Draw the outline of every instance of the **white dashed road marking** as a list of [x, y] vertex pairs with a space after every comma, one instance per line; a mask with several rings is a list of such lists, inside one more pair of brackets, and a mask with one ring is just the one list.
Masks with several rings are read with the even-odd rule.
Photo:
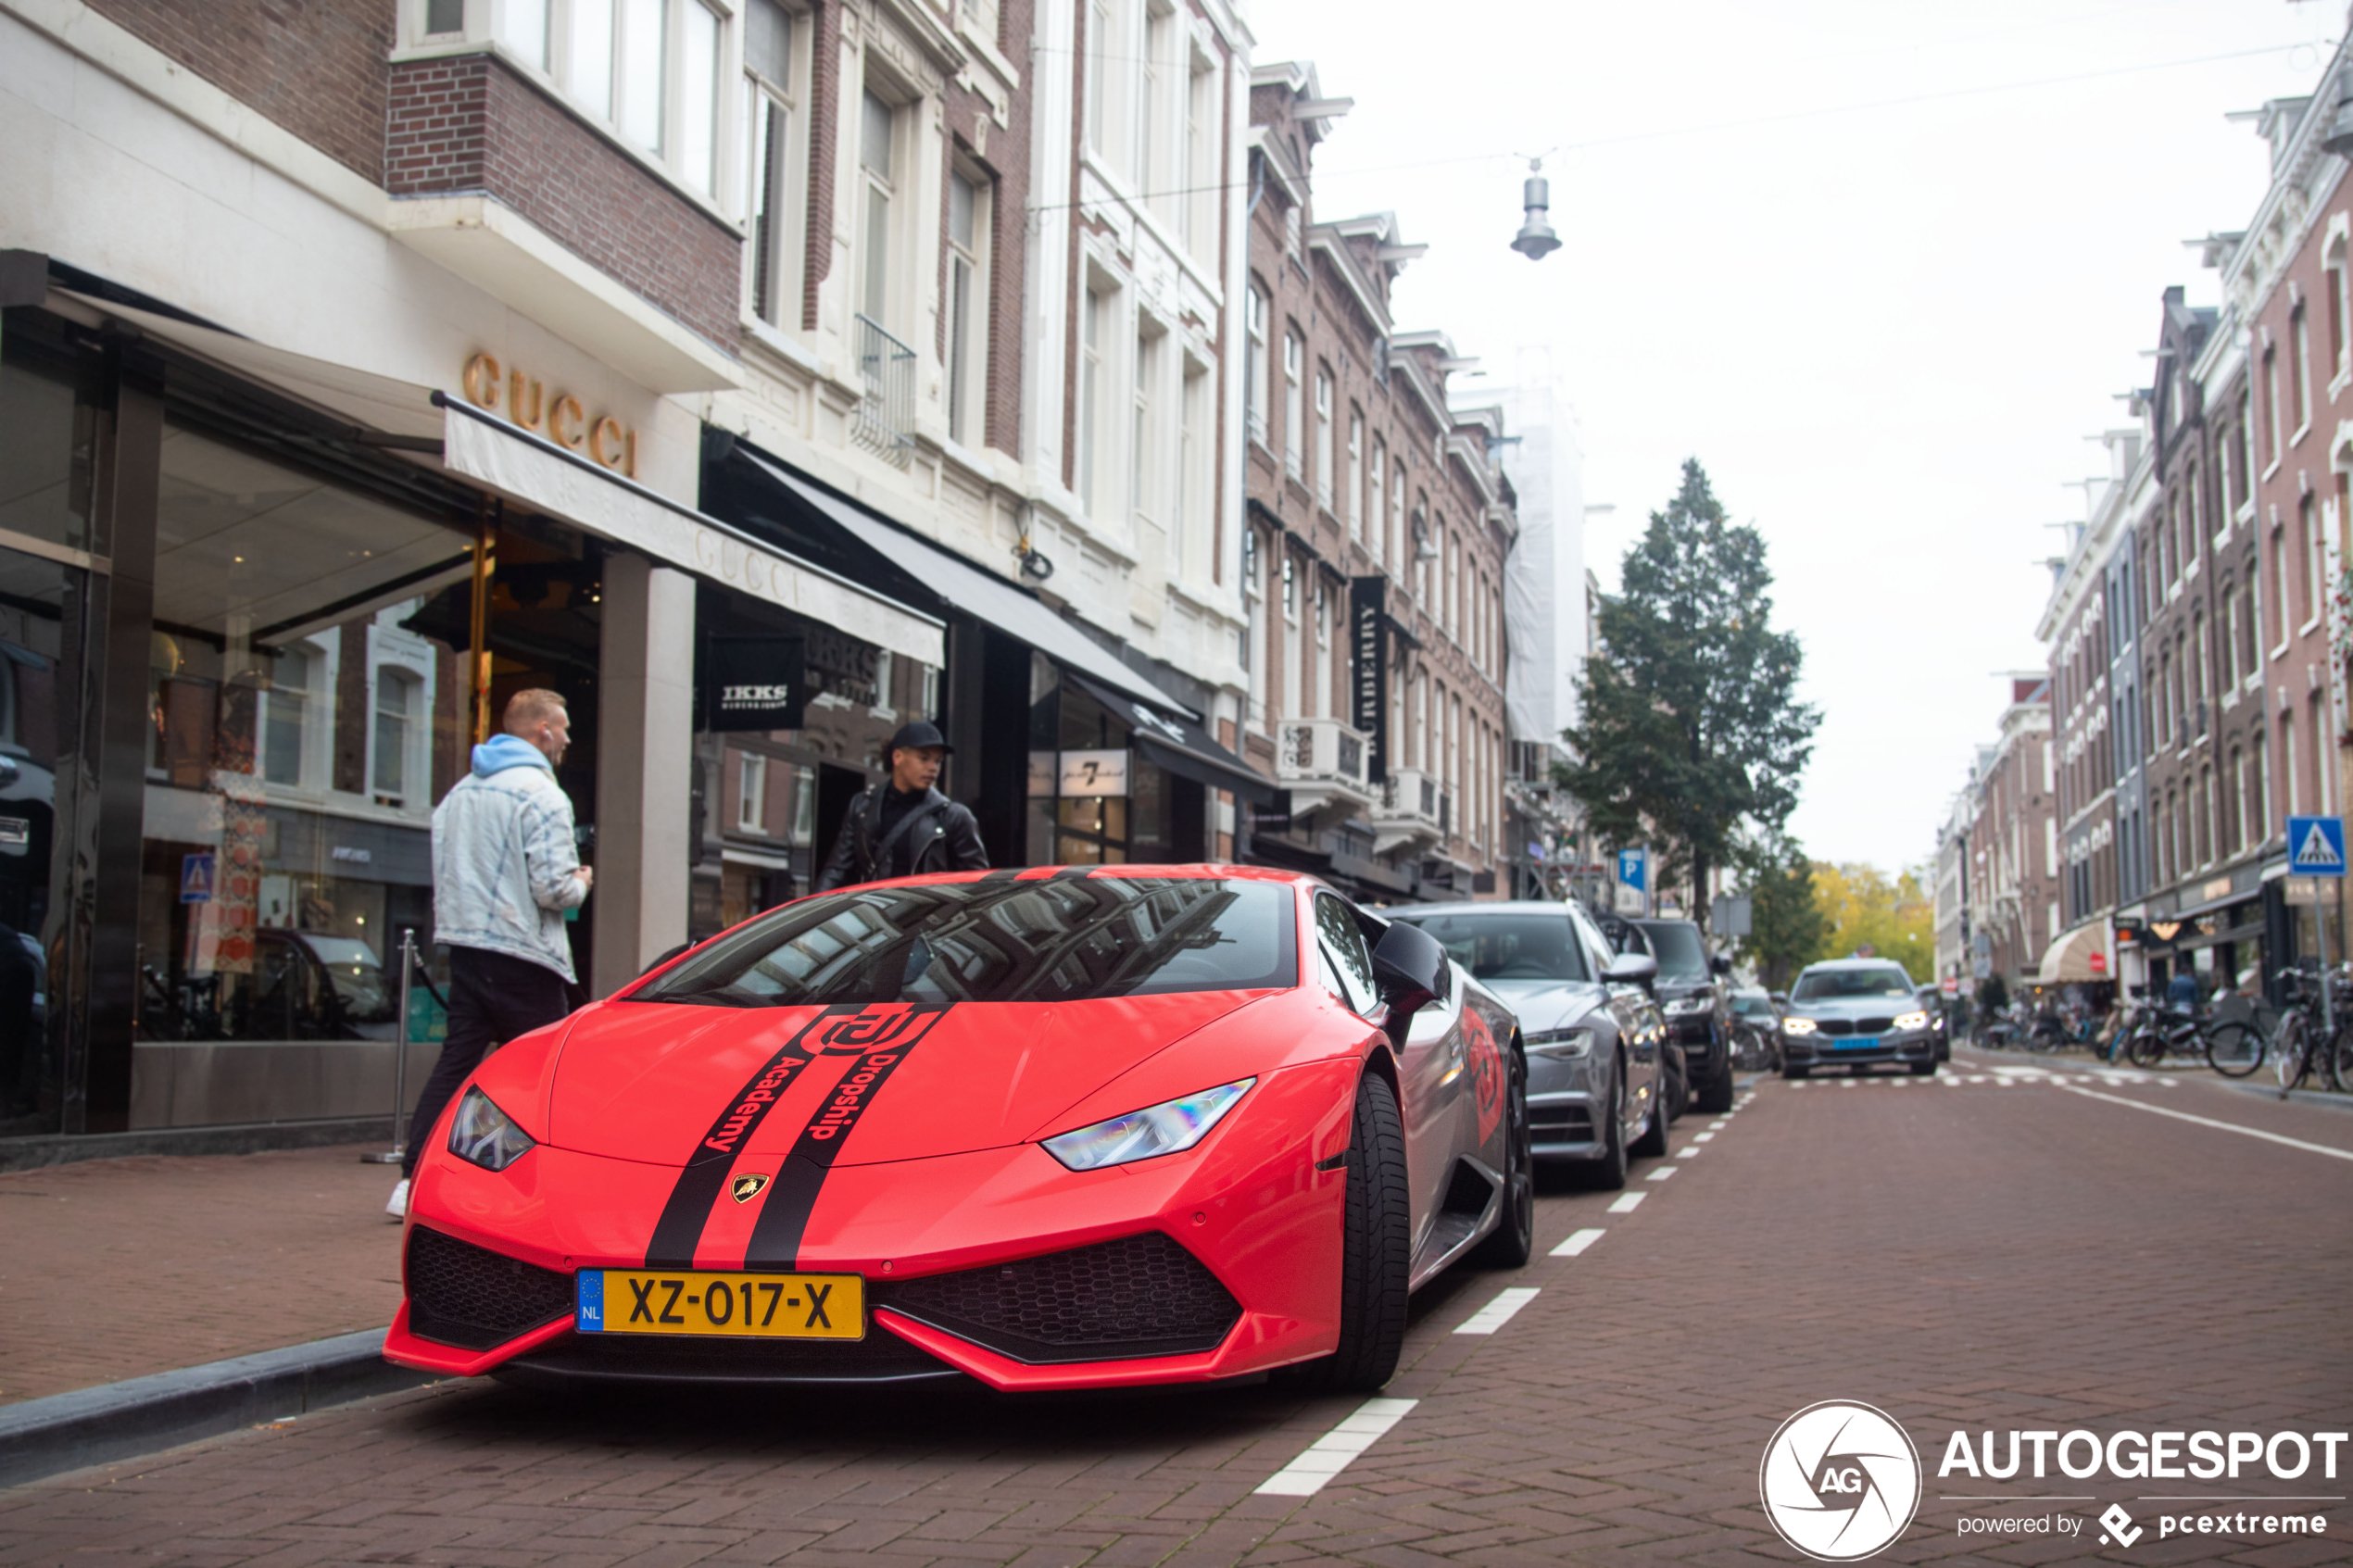
[[1693, 1135], [1691, 1140], [1693, 1144], [1705, 1143], [1711, 1140], [1715, 1135], [1715, 1132], [1711, 1130]]
[[1416, 1405], [1415, 1399], [1371, 1399], [1254, 1490], [1259, 1494], [1302, 1497], [1314, 1495]]
[[1703, 1150], [1695, 1142], [1688, 1145], [1677, 1151], [1676, 1158], [1682, 1159], [1694, 1157]]
[[2086, 1098], [2139, 1110], [2215, 1129], [2228, 1131], [2292, 1148], [2352, 1161], [2353, 1151], [2312, 1143], [2260, 1130], [2070, 1085], [2062, 1085], [2071, 1093]]
[[1663, 1166], [1649, 1173], [1648, 1179], [1654, 1181], [1662, 1181], [1667, 1179], [1674, 1173], [1676, 1167], [1672, 1166]]
[[[1552, 1250], [1550, 1257], [1572, 1257], [1579, 1255], [1588, 1248], [1605, 1233], [1601, 1228], [1584, 1228], [1573, 1233]], [[1626, 1199], [1619, 1199], [1619, 1205], [1613, 1205], [1613, 1212], [1621, 1205], [1626, 1205]], [[1640, 1194], [1629, 1196], [1639, 1201]]]
[[1609, 1205], [1607, 1212], [1614, 1213], [1625, 1213], [1631, 1212], [1640, 1206], [1646, 1195], [1640, 1191], [1625, 1193]]
[[1504, 1290], [1453, 1331], [1456, 1335], [1491, 1335], [1496, 1332], [1540, 1293], [1538, 1287], [1511, 1287]]

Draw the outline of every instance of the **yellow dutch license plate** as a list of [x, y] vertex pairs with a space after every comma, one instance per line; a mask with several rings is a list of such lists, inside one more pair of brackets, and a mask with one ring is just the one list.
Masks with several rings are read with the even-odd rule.
[[575, 1324], [580, 1332], [710, 1336], [862, 1339], [864, 1332], [862, 1277], [855, 1274], [775, 1273], [689, 1271], [584, 1270], [577, 1274]]

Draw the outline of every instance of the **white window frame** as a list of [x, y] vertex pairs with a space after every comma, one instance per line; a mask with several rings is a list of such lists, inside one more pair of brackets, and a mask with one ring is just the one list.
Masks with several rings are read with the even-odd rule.
[[743, 216], [748, 233], [744, 250], [744, 312], [747, 318], [789, 332], [799, 329], [805, 265], [808, 156], [807, 90], [812, 31], [808, 15], [774, 0], [745, 0], [743, 25], [748, 34], [752, 6], [770, 6], [784, 18], [786, 80], [778, 82], [756, 69], [745, 50], [743, 70]]
[[[504, 0], [464, 6], [469, 24], [460, 34], [429, 32], [429, 0], [402, 6], [412, 51], [450, 53], [450, 44], [490, 44], [598, 131], [699, 201], [725, 212], [721, 194], [736, 182], [735, 95], [726, 89], [741, 69], [734, 5], [711, 5], [703, 0]], [[657, 128], [651, 143], [636, 132], [633, 86], [626, 79], [628, 21], [631, 6], [659, 7], [662, 46]], [[708, 123], [698, 130], [686, 119], [695, 82], [689, 76], [688, 47], [694, 27], [709, 27]], [[580, 56], [600, 15], [609, 27], [601, 88], [588, 70], [595, 61]], [[702, 152], [699, 168], [690, 166], [686, 154]]]
[[[913, 200], [900, 201], [901, 193], [912, 198], [912, 182], [908, 179], [909, 105], [892, 94], [891, 84], [869, 78], [862, 82], [852, 125], [852, 185], [857, 204], [851, 219], [852, 262], [849, 278], [857, 291], [854, 310], [901, 342], [912, 341], [900, 328], [908, 247], [905, 237]], [[869, 163], [870, 97], [888, 113], [888, 130], [884, 169]], [[884, 203], [878, 220], [874, 203]], [[875, 250], [879, 243], [882, 251], [878, 264]]]
[[1302, 478], [1305, 414], [1303, 380], [1304, 338], [1295, 326], [1287, 325], [1283, 354], [1283, 372], [1285, 383], [1286, 423], [1284, 459], [1286, 473], [1294, 480]]
[[1363, 494], [1365, 420], [1361, 408], [1353, 402], [1350, 406], [1346, 452], [1347, 463], [1345, 482], [1338, 486], [1341, 509], [1345, 511], [1351, 538], [1362, 541], [1365, 534]]
[[[944, 411], [950, 439], [967, 447], [985, 445], [989, 358], [990, 237], [995, 193], [993, 182], [976, 169], [952, 165], [949, 171], [949, 227], [943, 240], [947, 254], [947, 296], [941, 303], [946, 320], [946, 353], [942, 366], [946, 407]], [[971, 190], [969, 240], [959, 240], [953, 229], [954, 190], [959, 182]]]
[[766, 779], [769, 759], [763, 754], [749, 750], [738, 750], [737, 756], [737, 807], [734, 832], [766, 836]]
[[1335, 383], [1329, 366], [1318, 361], [1315, 381], [1315, 490], [1319, 505], [1329, 512], [1335, 505], [1333, 472], [1336, 466], [1334, 413]]
[[1269, 445], [1268, 408], [1271, 395], [1271, 372], [1268, 325], [1272, 304], [1268, 291], [1253, 280], [1247, 287], [1245, 300], [1246, 358], [1245, 396], [1246, 424], [1248, 438], [1263, 447]]

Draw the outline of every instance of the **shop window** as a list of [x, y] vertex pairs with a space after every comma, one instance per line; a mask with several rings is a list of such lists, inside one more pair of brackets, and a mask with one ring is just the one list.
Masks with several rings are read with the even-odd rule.
[[[459, 656], [450, 644], [399, 626], [429, 603], [414, 585], [461, 583], [469, 562], [468, 534], [361, 489], [279, 461], [176, 420], [166, 426], [159, 479], [150, 695], [155, 741], [146, 792], [138, 914], [135, 1039], [145, 1043], [386, 1039], [395, 1023], [390, 957], [405, 926], [431, 951], [431, 780], [457, 778], [470, 734], [457, 702]], [[131, 1112], [133, 1125], [258, 1119], [268, 1108], [238, 1100], [235, 1073], [169, 1092], [170, 1073], [141, 1074]]]
[[35, 365], [19, 350], [9, 346], [7, 362], [0, 366], [0, 537], [8, 534], [77, 550], [93, 548], [87, 527], [94, 412], [85, 401], [79, 401], [70, 380]]

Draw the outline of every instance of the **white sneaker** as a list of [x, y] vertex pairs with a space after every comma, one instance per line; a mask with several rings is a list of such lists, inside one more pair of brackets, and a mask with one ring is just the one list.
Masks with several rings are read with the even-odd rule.
[[393, 1190], [386, 1206], [386, 1214], [397, 1220], [405, 1220], [408, 1213], [410, 1183], [409, 1179], [403, 1177]]

